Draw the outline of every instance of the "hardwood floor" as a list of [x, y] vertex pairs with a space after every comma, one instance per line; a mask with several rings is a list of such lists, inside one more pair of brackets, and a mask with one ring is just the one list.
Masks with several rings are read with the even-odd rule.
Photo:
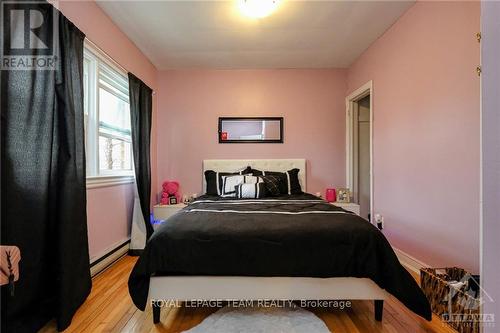
[[[163, 308], [161, 312], [161, 324], [153, 325], [151, 306], [147, 308], [145, 312], [139, 311], [133, 304], [129, 296], [127, 282], [130, 272], [137, 258], [126, 256], [93, 279], [93, 286], [91, 294], [75, 315], [71, 325], [65, 332], [166, 332], [170, 333], [183, 331], [197, 325], [207, 316], [217, 310], [216, 308], [184, 308]], [[392, 297], [385, 302], [382, 322], [375, 322], [373, 302], [369, 301], [354, 301], [352, 308], [342, 310], [318, 308], [310, 310], [323, 320], [331, 331], [337, 333], [347, 332], [351, 333], [364, 332], [376, 333], [381, 332], [399, 333], [406, 332], [456, 332], [450, 328], [446, 326], [435, 316], [431, 322], [427, 322], [411, 312]], [[56, 327], [54, 322], [50, 322], [39, 332], [56, 332]]]

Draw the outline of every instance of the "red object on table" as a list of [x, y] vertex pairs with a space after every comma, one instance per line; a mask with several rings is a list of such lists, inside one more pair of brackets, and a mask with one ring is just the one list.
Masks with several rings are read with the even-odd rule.
[[333, 188], [329, 188], [327, 189], [326, 190], [325, 197], [326, 201], [331, 202], [335, 202], [336, 200], [336, 190]]

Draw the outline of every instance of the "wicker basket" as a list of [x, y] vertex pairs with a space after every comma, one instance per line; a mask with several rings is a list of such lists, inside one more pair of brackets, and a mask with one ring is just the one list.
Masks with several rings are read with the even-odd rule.
[[[433, 312], [442, 318], [452, 327], [461, 333], [480, 333], [480, 322], [476, 319], [480, 312], [480, 300], [461, 290], [452, 287], [446, 282], [454, 280], [460, 281], [469, 274], [465, 270], [455, 267], [449, 268], [421, 268], [421, 286], [430, 303]], [[445, 272], [445, 274], [436, 274], [437, 270]]]

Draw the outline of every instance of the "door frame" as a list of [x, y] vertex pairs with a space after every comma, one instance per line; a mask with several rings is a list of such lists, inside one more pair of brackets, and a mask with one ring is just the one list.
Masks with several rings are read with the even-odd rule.
[[370, 96], [370, 128], [369, 126], [370, 134], [369, 133], [370, 141], [370, 190], [370, 222], [373, 223], [374, 219], [374, 179], [373, 175], [374, 171], [373, 166], [373, 122], [374, 118], [373, 95], [373, 82], [370, 80], [347, 96], [345, 100], [346, 102], [346, 187], [350, 189], [351, 193], [354, 193], [353, 189], [354, 183], [354, 148], [353, 144], [354, 140], [354, 131], [353, 127], [354, 123], [353, 113], [358, 101], [368, 95]]

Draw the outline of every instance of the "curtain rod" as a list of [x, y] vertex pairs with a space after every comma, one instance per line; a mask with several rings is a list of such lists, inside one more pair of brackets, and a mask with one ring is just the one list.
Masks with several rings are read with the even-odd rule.
[[[111, 60], [113, 64], [114, 65], [120, 69], [127, 73], [131, 72], [121, 65], [115, 60], [106, 52], [95, 43], [91, 40], [89, 38], [85, 37], [85, 41], [90, 44], [93, 48], [97, 49], [98, 51], [102, 53], [109, 58], [110, 62]], [[152, 89], [152, 94], [155, 95], [155, 91], [153, 90]]]

